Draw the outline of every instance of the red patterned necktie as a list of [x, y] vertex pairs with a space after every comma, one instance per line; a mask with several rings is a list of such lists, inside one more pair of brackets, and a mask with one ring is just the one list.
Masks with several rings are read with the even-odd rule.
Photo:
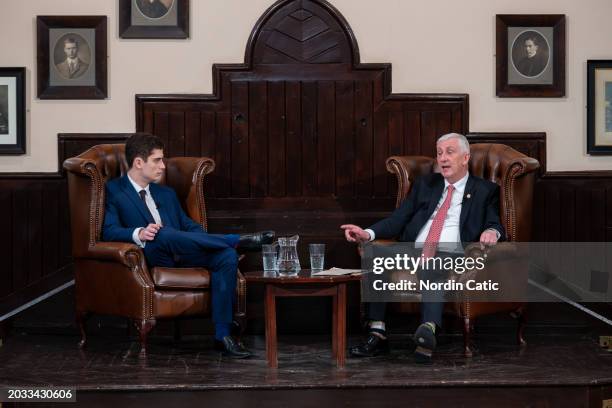
[[433, 220], [428, 234], [423, 247], [422, 256], [425, 258], [430, 258], [435, 255], [441, 234], [446, 216], [452, 200], [452, 194], [455, 188], [452, 184], [449, 184], [447, 191], [447, 195], [443, 203], [436, 214]]

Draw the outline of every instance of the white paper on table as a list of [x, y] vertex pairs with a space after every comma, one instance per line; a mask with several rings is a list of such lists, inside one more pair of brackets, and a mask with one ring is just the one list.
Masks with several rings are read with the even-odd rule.
[[333, 268], [313, 273], [310, 274], [313, 276], [338, 276], [352, 274], [358, 274], [362, 273], [362, 269], [346, 269], [333, 267]]

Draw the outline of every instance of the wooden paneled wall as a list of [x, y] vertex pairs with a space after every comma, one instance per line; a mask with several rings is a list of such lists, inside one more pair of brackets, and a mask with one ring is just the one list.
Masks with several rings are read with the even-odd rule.
[[0, 316], [28, 301], [72, 279], [71, 236], [70, 232], [67, 183], [60, 166], [64, 159], [79, 154], [91, 146], [102, 143], [116, 143], [123, 142], [127, 136], [123, 134], [96, 134], [92, 135], [58, 135], [58, 154], [60, 169], [54, 173], [6, 173], [0, 174], [0, 218], [0, 257], [3, 261], [0, 270]]
[[[395, 197], [395, 179], [386, 171], [385, 160], [391, 155], [434, 155], [436, 137], [447, 132], [468, 132], [468, 96], [464, 94], [391, 94], [391, 66], [387, 64], [360, 64], [357, 44], [349, 25], [340, 14], [327, 3], [313, 0], [289, 0], [272, 6], [258, 21], [247, 44], [244, 64], [213, 66], [213, 95], [136, 95], [137, 130], [158, 134], [165, 142], [169, 156], [195, 155], [212, 157], [218, 165], [206, 186], [210, 229], [216, 232], [245, 232], [271, 228], [281, 236], [299, 234], [303, 243], [327, 242], [329, 265], [355, 265], [358, 261], [357, 252], [342, 237], [338, 226], [347, 223], [369, 225], [392, 208]], [[258, 266], [247, 259], [248, 268]]]
[[[65, 178], [59, 172], [50, 174], [0, 174], [0, 211], [7, 215], [0, 220], [0, 255], [5, 261], [0, 269], [0, 315], [25, 299], [33, 297], [70, 279], [70, 237]], [[536, 182], [534, 204], [534, 241], [612, 241], [612, 172], [544, 172]], [[338, 228], [340, 222], [349, 221], [366, 225], [388, 214], [394, 204], [394, 195], [369, 200], [377, 207], [371, 210], [357, 206], [349, 207], [351, 211], [343, 212], [344, 203], [338, 201], [330, 211], [321, 210], [323, 201], [310, 204], [313, 208], [290, 212], [273, 205], [276, 198], [268, 197], [258, 201], [269, 210], [244, 210], [239, 207], [241, 200], [229, 200], [234, 207], [226, 206], [223, 198], [210, 199], [207, 193], [211, 232], [274, 228], [288, 232], [296, 231], [310, 241], [320, 240], [328, 243], [331, 262], [344, 266], [354, 266], [357, 261], [353, 246], [344, 243]], [[496, 142], [510, 145], [541, 160], [545, 157], [545, 136], [541, 134], [476, 133], [468, 135], [471, 142]], [[96, 144], [123, 142], [128, 134], [65, 134], [58, 137], [58, 148], [60, 163]], [[395, 181], [391, 178], [389, 191], [395, 191]], [[252, 265], [256, 265], [258, 259], [251, 259]], [[258, 204], [253, 198], [250, 205]], [[215, 172], [221, 170], [219, 163]], [[282, 201], [288, 198], [277, 198]]]
[[[168, 156], [211, 156], [217, 164], [217, 170], [211, 176], [208, 192], [210, 199], [241, 199], [240, 208], [259, 208], [263, 198], [285, 199], [288, 207], [306, 205], [306, 198], [327, 198], [352, 201], [361, 198], [386, 198], [396, 192], [390, 190], [392, 177], [385, 171], [385, 159], [391, 155], [414, 154], [433, 155], [437, 136], [453, 131], [463, 132], [467, 95], [433, 95], [424, 100], [419, 95], [396, 98], [375, 108], [373, 104], [373, 87], [382, 88], [381, 80], [359, 81], [314, 80], [310, 81], [231, 81], [230, 111], [214, 111], [225, 104], [187, 97], [137, 96], [138, 111], [145, 120], [137, 130], [156, 134], [164, 139]], [[193, 110], [197, 100], [199, 110]]]
[[557, 172], [544, 174], [536, 183], [534, 201], [534, 241], [549, 242], [612, 242], [612, 171], [586, 172]]
[[1, 174], [0, 179], [0, 231], [0, 258], [2, 262], [0, 269], [0, 304], [4, 304], [5, 308], [0, 308], [0, 316], [11, 306], [18, 304], [20, 300], [11, 296], [22, 291], [36, 291], [36, 287], [45, 281], [63, 279], [70, 275], [65, 270], [70, 263], [70, 247], [66, 182], [58, 175], [38, 174]]
[[[453, 131], [462, 132], [467, 104], [466, 95], [403, 96], [391, 98], [389, 102], [373, 104], [375, 87], [382, 89], [382, 81], [376, 78], [371, 81], [348, 80], [278, 81], [246, 81], [230, 82], [231, 101], [227, 103], [199, 99], [196, 112], [193, 97], [174, 97], [170, 100], [156, 96], [138, 96], [138, 111], [144, 119], [139, 129], [159, 135], [165, 142], [169, 156], [211, 156], [217, 164], [206, 188], [211, 230], [237, 233], [263, 229], [274, 229], [280, 235], [300, 234], [306, 242], [321, 241], [330, 244], [330, 261], [338, 265], [344, 263], [342, 257], [350, 253], [350, 264], [357, 261], [356, 254], [338, 233], [340, 225], [346, 223], [370, 224], [391, 207], [396, 195], [395, 179], [386, 171], [385, 160], [391, 155], [420, 154], [433, 155], [437, 135]], [[230, 108], [227, 113], [220, 108], [226, 105]]]
[[[366, 226], [387, 215], [394, 206], [397, 181], [385, 171], [385, 159], [392, 155], [434, 155], [436, 138], [447, 132], [468, 133], [469, 101], [466, 94], [391, 94], [391, 64], [360, 64], [358, 46], [347, 22], [331, 5], [315, 0], [289, 0], [272, 6], [256, 23], [246, 48], [244, 64], [213, 65], [213, 95], [136, 95], [136, 130], [155, 133], [165, 140], [167, 156], [210, 156], [217, 166], [205, 185], [211, 232], [239, 233], [273, 228], [279, 235], [300, 234], [303, 261], [308, 242], [326, 242], [328, 266], [355, 267], [359, 262], [354, 246], [345, 241], [338, 226], [346, 222]], [[61, 170], [52, 174], [0, 174], [0, 231], [0, 315], [18, 300], [24, 301], [42, 292], [70, 274], [70, 239], [65, 177]], [[540, 160], [543, 169], [536, 185], [534, 232], [536, 240], [568, 241], [609, 240], [612, 235], [612, 172], [546, 173], [545, 134], [469, 133], [470, 142], [502, 142]], [[93, 134], [89, 135], [59, 135], [58, 146], [59, 163], [98, 143], [122, 143], [126, 134]], [[244, 269], [256, 268], [261, 261], [255, 256], [248, 258]]]

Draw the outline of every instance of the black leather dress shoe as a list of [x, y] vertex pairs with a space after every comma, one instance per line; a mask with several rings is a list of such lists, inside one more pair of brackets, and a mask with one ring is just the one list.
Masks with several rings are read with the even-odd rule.
[[241, 359], [251, 357], [252, 353], [244, 347], [242, 343], [231, 336], [226, 336], [220, 341], [215, 339], [215, 349], [223, 352], [225, 356], [236, 359]]
[[238, 244], [236, 249], [240, 252], [251, 252], [260, 251], [263, 245], [267, 244], [271, 244], [275, 236], [275, 231], [263, 231], [250, 234], [244, 234], [240, 235]]
[[430, 364], [432, 361], [432, 356], [437, 343], [435, 334], [430, 325], [424, 323], [418, 327], [414, 335], [414, 339], [416, 346], [414, 354], [415, 362], [419, 364]]
[[351, 347], [349, 351], [351, 356], [356, 357], [374, 357], [380, 354], [387, 353], [389, 350], [388, 340], [374, 334], [370, 333], [365, 341], [361, 344]]

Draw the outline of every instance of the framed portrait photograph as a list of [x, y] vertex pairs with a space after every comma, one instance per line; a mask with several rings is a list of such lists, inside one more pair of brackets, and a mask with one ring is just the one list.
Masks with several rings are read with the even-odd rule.
[[500, 97], [565, 97], [565, 15], [496, 15], [496, 95]]
[[591, 155], [612, 155], [612, 60], [587, 60], [587, 153]]
[[26, 146], [25, 142], [26, 138], [25, 103], [25, 67], [0, 67], [0, 155], [17, 155], [26, 153]]
[[162, 39], [166, 38], [183, 39], [189, 37], [189, 0], [119, 0], [119, 34], [121, 38], [142, 39]]
[[107, 97], [107, 16], [37, 16], [37, 80], [38, 98], [43, 99], [103, 99]]

